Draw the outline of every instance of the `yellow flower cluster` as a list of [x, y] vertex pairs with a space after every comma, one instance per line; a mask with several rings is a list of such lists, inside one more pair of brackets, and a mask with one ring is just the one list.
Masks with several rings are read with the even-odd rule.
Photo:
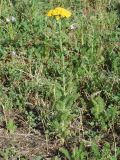
[[65, 18], [63, 17], [68, 18], [71, 16], [71, 12], [63, 8], [59, 7], [56, 8], [51, 10], [47, 13], [47, 16], [51, 17], [49, 16], [55, 16], [56, 20], [59, 20], [61, 18]]

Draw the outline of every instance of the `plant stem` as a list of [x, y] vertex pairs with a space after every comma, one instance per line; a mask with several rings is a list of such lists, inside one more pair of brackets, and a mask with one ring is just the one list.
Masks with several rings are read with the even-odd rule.
[[63, 81], [63, 85], [64, 97], [65, 95], [65, 73], [64, 75], [65, 67], [65, 60], [63, 50], [62, 36], [61, 33], [62, 29], [61, 25], [61, 21], [57, 22], [59, 23], [59, 40], [60, 46], [60, 50], [62, 54], [62, 67], [63, 73], [62, 77]]
[[[63, 86], [63, 90], [64, 98], [66, 94], [65, 91], [65, 60], [63, 48], [62, 36], [62, 32], [61, 21], [59, 21], [59, 39], [60, 47], [60, 51], [62, 55], [61, 57], [62, 59], [62, 80]], [[65, 122], [66, 121], [62, 120], [62, 124], [61, 124], [64, 131], [65, 126]], [[64, 144], [65, 138], [64, 140], [64, 136], [62, 139], [62, 143]], [[64, 105], [64, 109], [62, 110], [65, 110], [65, 103]], [[64, 132], [63, 130], [62, 132]]]
[[1, 17], [2, 8], [3, 0], [1, 0], [0, 5], [0, 15]]

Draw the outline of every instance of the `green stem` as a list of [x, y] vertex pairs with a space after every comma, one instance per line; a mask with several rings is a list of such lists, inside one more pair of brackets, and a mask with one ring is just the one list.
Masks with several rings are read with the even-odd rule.
[[62, 54], [62, 64], [63, 76], [62, 77], [63, 81], [63, 85], [64, 97], [65, 95], [65, 73], [64, 75], [65, 69], [65, 59], [63, 51], [63, 48], [62, 37], [61, 33], [62, 29], [61, 25], [61, 21], [57, 22], [59, 23], [59, 40], [60, 46], [60, 50]]
[[62, 30], [61, 24], [61, 20], [58, 21], [59, 27], [59, 39], [60, 47], [60, 51], [63, 52], [62, 37], [61, 33], [62, 34], [61, 32]]
[[1, 0], [0, 5], [0, 15], [1, 17], [2, 10], [3, 0]]
[[[62, 73], [63, 71], [62, 77], [63, 85], [63, 89], [64, 97], [66, 95], [65, 90], [65, 60], [63, 48], [62, 36], [62, 32], [61, 21], [57, 22], [59, 23], [59, 37], [60, 49], [62, 56], [61, 55], [62, 61]], [[64, 134], [65, 123], [64, 119], [63, 121], [62, 119], [62, 124], [61, 124], [63, 129], [62, 131]], [[63, 136], [62, 141], [63, 145], [64, 144], [64, 140], [65, 141]], [[64, 110], [65, 108], [65, 103], [64, 105]], [[64, 114], [63, 112], [62, 114]]]
[[65, 68], [64, 59], [64, 55], [62, 53], [62, 59], [63, 71], [63, 85], [64, 95], [65, 97], [65, 73], [64, 75]]

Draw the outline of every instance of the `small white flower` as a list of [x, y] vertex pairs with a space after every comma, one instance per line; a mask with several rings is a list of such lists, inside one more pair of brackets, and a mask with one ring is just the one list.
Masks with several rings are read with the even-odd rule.
[[10, 18], [6, 18], [6, 22], [9, 23], [10, 22]]
[[70, 30], [75, 30], [79, 27], [75, 24], [71, 24], [73, 25], [70, 25]]
[[11, 17], [7, 17], [6, 20], [7, 23], [14, 22], [12, 23], [16, 22], [16, 18], [12, 16]]
[[14, 51], [13, 50], [10, 54], [12, 55], [10, 56], [16, 56], [16, 52]]
[[12, 16], [11, 19], [12, 22], [15, 22], [16, 20], [16, 18]]

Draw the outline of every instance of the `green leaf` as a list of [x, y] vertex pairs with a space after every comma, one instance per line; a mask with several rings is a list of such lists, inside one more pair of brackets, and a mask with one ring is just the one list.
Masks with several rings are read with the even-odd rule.
[[105, 104], [103, 98], [102, 98], [99, 96], [94, 99], [92, 99], [93, 106], [92, 111], [92, 112], [96, 119], [98, 119], [101, 113], [103, 113], [103, 112], [105, 108]]
[[17, 127], [16, 126], [14, 123], [15, 122], [11, 119], [10, 119], [7, 124], [7, 129], [10, 133], [14, 133]]
[[68, 158], [68, 160], [71, 160], [71, 158], [70, 154], [67, 149], [63, 148], [60, 148], [60, 152], [63, 153], [66, 158]]

